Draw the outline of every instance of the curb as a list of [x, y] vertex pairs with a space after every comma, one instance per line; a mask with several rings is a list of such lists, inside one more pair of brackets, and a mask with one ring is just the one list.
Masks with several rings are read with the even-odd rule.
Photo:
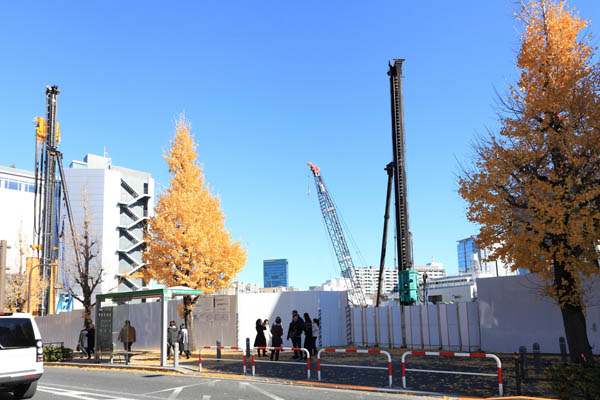
[[402, 396], [418, 396], [424, 400], [437, 400], [441, 399], [448, 400], [556, 400], [548, 398], [523, 396], [495, 397], [487, 398], [450, 395], [446, 395], [439, 393], [420, 392], [407, 390], [355, 385], [340, 384], [315, 381], [299, 381], [276, 378], [257, 377], [233, 374], [225, 374], [214, 372], [204, 372], [200, 374], [196, 371], [186, 370], [183, 368], [152, 366], [134, 366], [118, 365], [96, 364], [92, 363], [88, 364], [63, 362], [44, 362], [44, 366], [63, 368], [74, 368], [100, 370], [116, 370], [132, 372], [158, 372], [165, 374], [195, 377], [201, 377], [236, 380], [244, 380], [252, 382], [275, 383], [289, 385], [295, 385], [319, 388], [326, 388], [369, 392], [392, 393]]

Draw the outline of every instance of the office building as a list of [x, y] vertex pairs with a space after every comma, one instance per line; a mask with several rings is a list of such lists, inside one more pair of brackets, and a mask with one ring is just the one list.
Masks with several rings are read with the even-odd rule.
[[25, 269], [26, 257], [34, 256], [30, 246], [34, 244], [34, 176], [33, 172], [10, 167], [0, 167], [0, 240], [6, 240], [8, 246], [6, 263], [10, 273], [19, 272], [20, 269]]
[[[134, 170], [114, 165], [109, 158], [91, 154], [87, 154], [82, 161], [73, 161], [69, 168], [65, 168], [65, 176], [74, 216], [76, 232], [82, 232], [86, 207], [90, 225], [90, 236], [98, 242], [99, 253], [97, 258], [93, 260], [93, 267], [96, 271], [102, 266], [102, 282], [97, 289], [98, 294], [112, 291], [125, 291], [138, 289], [148, 283], [125, 276], [133, 273], [143, 266], [142, 255], [145, 245], [143, 233], [145, 224], [153, 209], [154, 191], [154, 181], [149, 173]], [[74, 256], [69, 236], [65, 241], [65, 258], [67, 264], [72, 263]]]
[[492, 249], [488, 248], [480, 249], [476, 243], [476, 235], [465, 239], [459, 240], [457, 245], [458, 265], [459, 274], [475, 274], [479, 277], [505, 276], [516, 275], [520, 272], [511, 270], [510, 265], [506, 264], [500, 260], [488, 260]]
[[288, 259], [273, 259], [271, 260], [263, 260], [263, 266], [264, 288], [283, 287], [288, 287]]

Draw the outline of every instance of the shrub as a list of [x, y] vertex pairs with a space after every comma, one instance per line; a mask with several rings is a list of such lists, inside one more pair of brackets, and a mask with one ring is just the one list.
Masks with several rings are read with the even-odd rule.
[[561, 399], [576, 399], [595, 400], [600, 399], [600, 366], [595, 366], [584, 364], [562, 364], [553, 366], [545, 370], [547, 378], [551, 379], [552, 388], [556, 395]]
[[69, 360], [72, 358], [72, 349], [63, 347], [48, 346], [43, 349], [43, 356], [44, 362], [59, 362]]

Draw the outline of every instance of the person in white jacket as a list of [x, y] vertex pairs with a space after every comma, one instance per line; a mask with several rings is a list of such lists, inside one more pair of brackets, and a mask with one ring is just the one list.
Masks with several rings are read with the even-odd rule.
[[267, 319], [265, 319], [263, 323], [263, 325], [265, 328], [265, 332], [264, 332], [266, 340], [266, 346], [269, 347], [273, 347], [272, 342], [272, 337], [271, 328], [269, 324], [269, 320]]

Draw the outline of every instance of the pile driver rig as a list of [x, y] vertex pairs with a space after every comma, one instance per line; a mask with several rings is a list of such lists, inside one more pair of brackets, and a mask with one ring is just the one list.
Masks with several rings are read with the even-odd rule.
[[[59, 125], [57, 121], [57, 108], [58, 96], [60, 92], [58, 86], [46, 86], [46, 100], [47, 108], [46, 119], [39, 117], [35, 118], [36, 124], [35, 179], [34, 206], [34, 226], [35, 242], [32, 247], [36, 250], [43, 281], [48, 283], [42, 288], [42, 297], [39, 312], [41, 316], [54, 312], [54, 294], [59, 244], [58, 223], [59, 207], [61, 196], [64, 201], [69, 221], [74, 248], [75, 262], [80, 263], [77, 243], [72, 214], [62, 162], [62, 154], [58, 149], [60, 138]], [[60, 180], [57, 180], [56, 170], [58, 166]]]
[[418, 288], [418, 273], [413, 269], [412, 246], [412, 236], [409, 229], [409, 220], [405, 152], [405, 140], [402, 83], [402, 66], [404, 59], [394, 59], [394, 64], [389, 63], [390, 90], [392, 129], [393, 161], [388, 164], [385, 169], [388, 176], [388, 180], [380, 265], [376, 306], [379, 306], [383, 281], [383, 272], [385, 260], [388, 224], [392, 182], [394, 187], [396, 238], [396, 245], [398, 256], [398, 266], [400, 303], [404, 305], [414, 304], [419, 301]]

